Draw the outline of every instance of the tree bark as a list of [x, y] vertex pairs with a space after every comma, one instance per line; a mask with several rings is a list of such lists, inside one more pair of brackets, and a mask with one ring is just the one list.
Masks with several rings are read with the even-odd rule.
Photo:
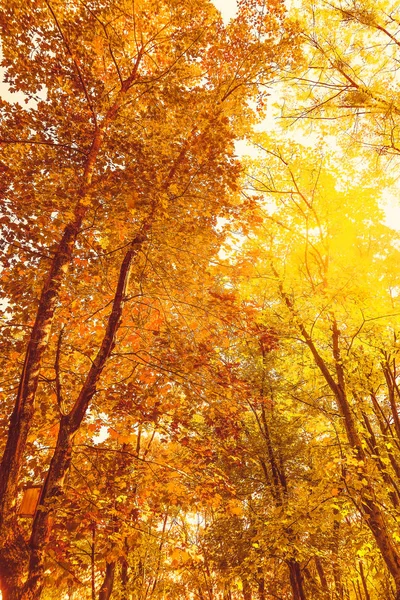
[[[114, 102], [108, 110], [100, 127], [96, 126], [91, 147], [84, 166], [82, 181], [72, 221], [66, 226], [53, 258], [49, 273], [43, 286], [34, 324], [28, 343], [16, 398], [11, 416], [6, 444], [0, 466], [0, 584], [7, 586], [5, 572], [20, 568], [20, 561], [16, 566], [7, 560], [7, 548], [16, 544], [14, 533], [17, 527], [15, 510], [16, 506], [19, 477], [27, 441], [34, 413], [34, 404], [43, 356], [47, 348], [56, 307], [61, 287], [73, 255], [75, 245], [88, 209], [87, 201], [89, 197], [96, 163], [107, 128], [115, 118], [129, 89], [137, 78], [139, 65], [143, 55], [140, 50], [129, 77], [123, 82]], [[8, 567], [2, 567], [6, 562]]]
[[99, 600], [109, 600], [111, 596], [113, 589], [116, 565], [115, 561], [105, 563], [106, 567], [105, 576], [100, 589], [99, 594]]
[[[128, 570], [128, 563], [125, 557], [123, 555], [120, 559], [121, 569], [121, 590], [122, 594], [121, 599], [124, 600], [128, 600], [128, 593], [127, 589], [129, 577]], [[127, 548], [127, 544], [125, 543], [125, 544]]]
[[399, 505], [399, 490], [396, 483], [387, 471], [385, 466], [381, 459], [380, 452], [375, 435], [367, 415], [363, 411], [363, 418], [367, 428], [369, 436], [366, 441], [370, 449], [383, 480], [389, 490], [388, 495], [393, 505], [396, 510]]
[[362, 561], [360, 561], [359, 566], [360, 570], [360, 574], [363, 587], [365, 596], [365, 600], [371, 600], [371, 599], [368, 588], [366, 578], [364, 572]]
[[388, 396], [395, 429], [397, 436], [399, 442], [400, 440], [400, 420], [399, 416], [396, 402], [395, 397], [395, 392], [398, 392], [398, 388], [396, 384], [396, 380], [389, 365], [388, 361], [382, 364], [382, 367], [386, 382], [388, 390]]
[[329, 592], [329, 588], [322, 563], [319, 557], [315, 556], [314, 558], [316, 567], [320, 581], [324, 597], [329, 597], [330, 593]]
[[31, 334], [26, 353], [14, 408], [11, 415], [8, 436], [0, 468], [0, 533], [7, 538], [7, 529], [14, 514], [17, 496], [18, 481], [27, 439], [30, 429], [34, 412], [34, 401], [38, 383], [40, 369], [43, 355], [47, 347], [52, 322], [62, 282], [71, 259], [77, 236], [80, 230], [85, 209], [79, 204], [76, 210], [74, 221], [67, 225], [52, 262], [51, 269], [42, 291], [36, 318]]
[[[65, 228], [54, 255], [48, 276], [43, 286], [35, 321], [28, 344], [16, 399], [11, 417], [8, 437], [0, 468], [0, 528], [14, 508], [19, 475], [26, 443], [34, 411], [34, 400], [37, 388], [42, 358], [47, 347], [54, 314], [62, 283], [68, 270], [77, 238], [88, 209], [87, 200], [90, 194], [95, 167], [107, 128], [116, 117], [127, 93], [137, 77], [139, 65], [143, 55], [141, 50], [138, 55], [129, 77], [123, 82], [114, 102], [107, 111], [101, 126], [96, 126], [90, 150], [85, 161], [81, 186], [79, 190], [73, 219]], [[53, 12], [53, 16], [58, 26], [57, 18]]]
[[287, 562], [289, 570], [291, 589], [292, 587], [293, 600], [306, 600], [303, 584], [303, 579], [299, 563], [296, 560], [292, 559]]
[[0, 556], [0, 581], [2, 593], [2, 600], [18, 600], [20, 594], [23, 587], [23, 578], [25, 574], [24, 566], [29, 558], [28, 551], [25, 540], [19, 530], [11, 541], [4, 549]]
[[242, 592], [243, 596], [243, 600], [252, 600], [252, 591], [251, 586], [247, 580], [246, 579], [242, 579], [242, 585], [243, 587]]
[[257, 578], [258, 588], [258, 594], [259, 600], [266, 600], [265, 584], [265, 580], [262, 572], [260, 569], [261, 573], [260, 572]]

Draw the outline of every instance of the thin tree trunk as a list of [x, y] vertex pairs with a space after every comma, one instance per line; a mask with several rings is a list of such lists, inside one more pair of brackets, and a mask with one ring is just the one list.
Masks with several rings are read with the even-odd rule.
[[371, 598], [368, 589], [366, 578], [364, 572], [362, 561], [360, 561], [359, 566], [360, 570], [360, 574], [363, 587], [365, 595], [365, 600], [371, 600]]
[[259, 566], [258, 571], [257, 579], [258, 589], [258, 594], [259, 600], [266, 600], [265, 581], [264, 575], [262, 570]]
[[274, 494], [277, 505], [282, 505], [282, 492], [285, 493], [286, 482], [282, 477], [278, 464], [276, 460], [275, 453], [273, 448], [270, 434], [265, 412], [265, 408], [262, 404], [261, 415], [263, 426], [263, 432], [267, 447], [268, 455], [269, 460], [272, 474]]
[[[129, 576], [128, 578], [128, 563], [125, 557], [124, 556], [120, 558], [121, 570], [121, 592], [122, 590], [121, 600], [128, 600], [128, 591], [127, 589]], [[127, 545], [125, 542], [126, 549], [127, 551]]]
[[[309, 348], [317, 366], [334, 394], [342, 417], [345, 430], [349, 443], [359, 462], [359, 467], [357, 476], [362, 483], [360, 494], [361, 505], [360, 510], [374, 537], [381, 554], [395, 582], [397, 595], [396, 600], [400, 600], [400, 557], [386, 526], [383, 514], [380, 507], [374, 500], [374, 491], [369, 482], [369, 475], [365, 467], [366, 457], [355, 424], [348, 399], [346, 395], [344, 370], [339, 348], [339, 341], [340, 333], [335, 319], [333, 317], [332, 324], [333, 357], [335, 362], [336, 380], [332, 375], [326, 363], [319, 353], [312, 339], [302, 322], [298, 320], [298, 326], [305, 342]], [[292, 314], [298, 317], [291, 299], [284, 291], [280, 284], [280, 291], [286, 305]], [[279, 277], [273, 266], [275, 276]]]
[[3, 536], [7, 534], [7, 530], [15, 510], [18, 481], [27, 439], [30, 429], [34, 412], [34, 400], [38, 384], [39, 374], [43, 355], [47, 347], [56, 305], [62, 283], [70, 261], [77, 236], [80, 230], [85, 209], [78, 205], [74, 221], [67, 225], [52, 262], [50, 272], [43, 288], [35, 321], [28, 344], [16, 399], [10, 420], [9, 430], [5, 448], [0, 467], [0, 531]]
[[243, 596], [243, 600], [252, 600], [252, 591], [251, 586], [247, 580], [245, 579], [241, 579], [243, 588], [242, 591]]
[[[388, 495], [395, 509], [399, 506], [399, 490], [395, 482], [387, 471], [383, 462], [381, 458], [379, 449], [374, 432], [367, 416], [363, 411], [363, 418], [369, 434], [369, 438], [366, 439], [367, 443], [370, 448], [371, 452], [374, 456], [374, 459], [379, 470], [383, 480], [389, 489]], [[390, 488], [394, 489], [392, 490]]]
[[91, 555], [91, 584], [92, 600], [95, 600], [96, 593], [95, 590], [95, 545], [96, 531], [95, 524], [93, 524], [92, 527], [92, 534]]
[[330, 594], [329, 589], [328, 583], [326, 577], [322, 563], [319, 557], [315, 555], [314, 559], [321, 585], [321, 588], [323, 592], [324, 597], [329, 597]]
[[387, 361], [386, 363], [382, 363], [382, 367], [385, 378], [387, 384], [389, 401], [394, 425], [398, 440], [400, 441], [400, 420], [397, 406], [395, 398], [395, 392], [398, 391], [395, 378], [391, 370], [390, 366]]
[[[336, 598], [343, 600], [344, 596], [344, 592], [342, 580], [342, 576], [341, 569], [339, 565], [339, 546], [340, 524], [339, 520], [335, 519], [333, 525], [332, 539], [330, 544], [331, 548], [332, 564], [333, 579], [334, 581]], [[339, 509], [334, 509], [334, 515], [339, 515]]]
[[358, 580], [357, 582], [357, 586], [356, 584], [353, 580], [352, 582], [353, 587], [355, 594], [355, 596], [356, 600], [363, 600], [361, 596], [360, 595], [360, 590]]

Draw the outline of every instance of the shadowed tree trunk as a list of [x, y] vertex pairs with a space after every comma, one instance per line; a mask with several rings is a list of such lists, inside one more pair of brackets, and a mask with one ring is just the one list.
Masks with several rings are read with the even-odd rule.
[[116, 565], [115, 561], [106, 563], [106, 569], [104, 578], [100, 589], [99, 594], [98, 600], [109, 600], [111, 596], [113, 589], [115, 574]]
[[294, 560], [289, 560], [288, 563], [290, 577], [290, 581], [292, 589], [293, 596], [293, 600], [306, 600], [303, 585], [303, 579], [299, 563]]

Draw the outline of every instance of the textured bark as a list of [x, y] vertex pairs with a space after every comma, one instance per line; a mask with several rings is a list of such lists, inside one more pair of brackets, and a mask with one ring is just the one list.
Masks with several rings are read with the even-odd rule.
[[105, 576], [100, 589], [99, 594], [99, 600], [109, 600], [111, 596], [113, 589], [116, 565], [115, 561], [105, 563], [106, 567]]
[[291, 589], [292, 587], [293, 600], [306, 600], [303, 584], [303, 579], [300, 566], [296, 560], [293, 559], [288, 561]]

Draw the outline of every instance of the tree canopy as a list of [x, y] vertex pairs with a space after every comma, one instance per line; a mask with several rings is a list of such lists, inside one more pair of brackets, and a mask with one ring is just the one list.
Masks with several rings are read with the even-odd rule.
[[[399, 228], [385, 216], [385, 203], [397, 201], [399, 10], [388, 1], [298, 2], [239, 0], [236, 16], [227, 24], [209, 0], [70, 0], [5, 0], [0, 19], [2, 63], [8, 88], [23, 95], [24, 101], [0, 100], [1, 353], [0, 586], [2, 600], [272, 600], [400, 600], [400, 387], [398, 362], [400, 326]], [[265, 116], [276, 115], [276, 125], [267, 129]], [[239, 157], [242, 140], [252, 152]]]

